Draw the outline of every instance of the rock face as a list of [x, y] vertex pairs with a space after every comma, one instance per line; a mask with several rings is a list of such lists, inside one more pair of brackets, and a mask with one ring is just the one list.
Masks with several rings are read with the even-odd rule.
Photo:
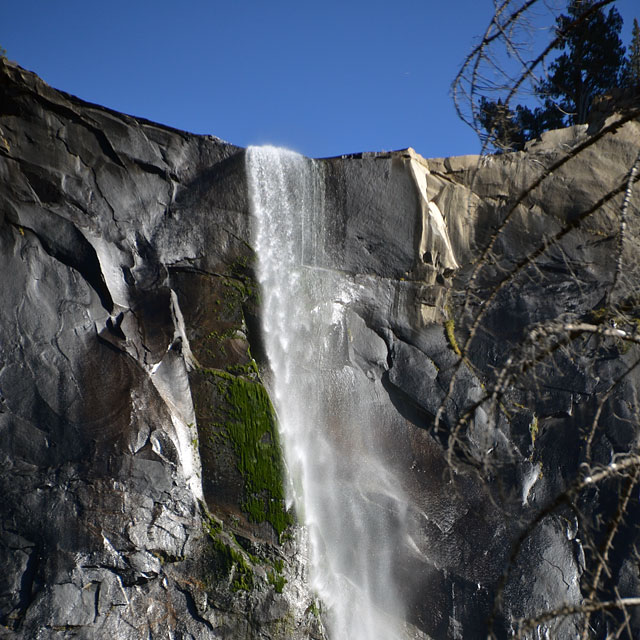
[[[21, 68], [1, 63], [1, 171], [2, 349], [0, 359], [1, 538], [0, 622], [7, 637], [148, 638], [272, 638], [323, 637], [311, 595], [304, 590], [304, 561], [293, 534], [284, 535], [292, 518], [283, 505], [280, 456], [270, 403], [258, 380], [247, 340], [251, 293], [247, 271], [250, 256], [241, 150], [214, 138], [192, 136], [85, 104], [51, 89]], [[228, 401], [232, 395], [253, 418], [253, 440], [243, 445], [270, 474], [251, 473], [237, 463], [245, 454], [236, 432], [246, 416]]]
[[[280, 451], [274, 415], [260, 376], [268, 370], [261, 347], [243, 150], [208, 136], [195, 136], [88, 104], [48, 87], [32, 74], [2, 60], [0, 70], [0, 245], [2, 305], [0, 312], [0, 563], [0, 638], [324, 638], [321, 609], [307, 585], [305, 538], [284, 502]], [[639, 595], [640, 579], [633, 553], [639, 514], [634, 456], [638, 443], [637, 301], [638, 190], [625, 179], [640, 149], [640, 124], [631, 111], [595, 132], [577, 128], [547, 134], [525, 152], [485, 158], [423, 159], [411, 150], [320, 160], [326, 201], [320, 224], [331, 227], [341, 242], [313, 251], [311, 266], [338, 269], [353, 278], [362, 291], [351, 313], [344, 357], [368, 377], [380, 401], [379, 422], [387, 434], [389, 463], [402, 470], [412, 544], [397, 567], [408, 606], [409, 637], [460, 638], [506, 637], [524, 618], [553, 638], [575, 638], [584, 624], [584, 600], [611, 602]], [[591, 615], [592, 637], [603, 637], [622, 620], [618, 604]], [[640, 633], [640, 620], [630, 607], [627, 625], [632, 636]], [[625, 188], [632, 197], [621, 215]]]

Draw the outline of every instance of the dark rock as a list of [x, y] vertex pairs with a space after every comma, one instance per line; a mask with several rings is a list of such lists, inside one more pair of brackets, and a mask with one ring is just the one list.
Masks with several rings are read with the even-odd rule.
[[[279, 545], [270, 524], [251, 521], [242, 511], [242, 490], [229, 511], [215, 495], [207, 495], [209, 509], [217, 515], [202, 515], [202, 488], [217, 470], [201, 470], [196, 426], [207, 406], [192, 405], [198, 387], [189, 380], [198, 364], [223, 368], [251, 363], [242, 329], [246, 291], [229, 286], [239, 279], [238, 264], [250, 262], [243, 154], [238, 148], [211, 137], [194, 136], [103, 109], [51, 89], [33, 75], [6, 61], [0, 61], [0, 261], [2, 294], [0, 372], [1, 513], [0, 554], [3, 560], [0, 621], [16, 637], [138, 638], [145, 637], [221, 638], [218, 628], [228, 628], [230, 637], [245, 628], [247, 637], [258, 637], [255, 626], [245, 627], [247, 608], [288, 615], [295, 632], [286, 634], [274, 624], [264, 623], [260, 637], [306, 637], [306, 607], [312, 600], [301, 584], [276, 596], [264, 570], [226, 532], [237, 512], [242, 531], [269, 542], [261, 556], [266, 563]], [[253, 590], [246, 603], [232, 581], [207, 597], [205, 584], [212, 569], [200, 560], [202, 545], [229, 550], [228, 576], [237, 574], [241, 565]], [[283, 577], [300, 570], [291, 544], [282, 567]], [[225, 472], [243, 487], [234, 457], [228, 458]], [[199, 314], [210, 315], [215, 301], [225, 308], [218, 318], [201, 323]], [[219, 344], [207, 344], [207, 334], [234, 328]], [[230, 599], [239, 602], [226, 613], [211, 614]]]
[[[277, 470], [282, 467], [272, 411], [260, 381], [268, 372], [261, 344], [243, 150], [210, 136], [196, 136], [104, 109], [49, 88], [34, 75], [0, 59], [0, 336], [0, 563], [0, 622], [12, 638], [322, 638], [325, 633], [307, 582], [306, 560], [279, 484], [256, 488], [243, 470], [229, 425], [243, 420], [229, 399], [230, 384], [243, 388], [258, 404], [243, 409], [262, 416], [260, 442], [265, 464]], [[584, 212], [623, 180], [640, 146], [640, 123], [632, 119], [562, 166], [515, 205], [518, 194], [566, 152], [605, 130], [581, 127], [546, 134], [521, 153], [424, 161], [413, 150], [317, 160], [326, 205], [312, 210], [309, 229], [327, 228], [335, 241], [320, 245], [308, 235], [301, 249], [307, 266], [339, 270], [353, 284], [357, 299], [334, 334], [336, 362], [348, 363], [368, 400], [387, 463], [397, 470], [409, 498], [407, 520], [411, 543], [400, 540], [396, 572], [408, 610], [408, 638], [486, 638], [490, 618], [495, 632], [505, 637], [520, 618], [584, 602], [595, 549], [603, 540], [596, 523], [612, 521], [628, 479], [621, 477], [576, 497], [577, 519], [562, 497], [586, 470], [637, 448], [638, 351], [604, 335], [572, 335], [566, 344], [533, 330], [551, 322], [592, 322], [616, 308], [637, 321], [634, 268], [640, 238], [637, 203], [632, 199], [623, 254], [625, 292], [610, 292], [619, 225], [617, 199], [586, 216]], [[599, 594], [637, 595], [638, 568], [631, 560], [639, 515], [636, 488]], [[583, 619], [576, 616], [547, 621], [540, 631], [556, 638], [574, 638]], [[474, 262], [496, 229], [501, 229], [489, 258], [473, 276]], [[603, 638], [613, 617], [592, 618]], [[512, 376], [491, 398], [504, 366]], [[264, 518], [255, 501], [277, 506]], [[638, 616], [633, 612], [629, 625], [638, 634]]]

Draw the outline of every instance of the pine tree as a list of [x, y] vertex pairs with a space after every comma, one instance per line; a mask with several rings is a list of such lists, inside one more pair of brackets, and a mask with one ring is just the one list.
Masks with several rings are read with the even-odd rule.
[[478, 123], [488, 132], [486, 137], [498, 150], [515, 150], [523, 148], [525, 142], [550, 129], [586, 122], [594, 98], [623, 83], [628, 78], [640, 79], [640, 29], [634, 28], [635, 57], [633, 43], [630, 57], [625, 66], [625, 49], [619, 36], [622, 26], [622, 19], [616, 8], [611, 8], [607, 15], [602, 8], [594, 9], [595, 0], [569, 0], [567, 14], [558, 17], [556, 32], [561, 38], [556, 48], [563, 52], [550, 64], [549, 77], [534, 89], [544, 105], [534, 109], [521, 105], [512, 110], [500, 101], [496, 102], [483, 97], [480, 101]]
[[624, 75], [624, 86], [640, 93], [640, 26], [637, 19], [634, 18], [632, 34], [632, 40], [630, 48], [629, 55], [625, 64]]
[[512, 151], [521, 149], [524, 143], [521, 129], [517, 120], [516, 114], [504, 104], [500, 98], [496, 103], [483, 97], [480, 99], [478, 120], [480, 124], [487, 132], [486, 139], [493, 147], [499, 151]]
[[622, 26], [622, 18], [615, 8], [610, 9], [607, 16], [602, 9], [591, 11], [595, 0], [569, 0], [568, 15], [561, 15], [558, 20], [557, 34], [565, 36], [560, 48], [565, 51], [551, 63], [549, 79], [537, 88], [537, 93], [545, 99], [547, 109], [555, 107], [567, 115], [566, 124], [577, 124], [586, 122], [593, 99], [598, 95], [602, 95], [615, 86], [620, 86], [621, 74], [625, 50], [619, 36]]
[[518, 105], [514, 111], [504, 104], [501, 99], [495, 102], [482, 97], [479, 104], [478, 122], [486, 132], [485, 140], [498, 151], [515, 151], [523, 149], [526, 141], [539, 137], [545, 131], [563, 126], [562, 115], [557, 109], [550, 109], [537, 108], [533, 110], [526, 106]]

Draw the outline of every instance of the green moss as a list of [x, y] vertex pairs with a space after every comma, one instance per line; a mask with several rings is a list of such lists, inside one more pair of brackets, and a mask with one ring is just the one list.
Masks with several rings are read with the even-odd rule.
[[226, 367], [226, 371], [234, 375], [242, 375], [248, 377], [256, 377], [258, 374], [258, 368], [255, 360], [251, 359], [247, 364], [242, 364], [230, 365]]
[[605, 321], [613, 316], [612, 310], [606, 307], [599, 307], [599, 308], [591, 310], [589, 314], [589, 320], [595, 323], [601, 323]]
[[222, 531], [222, 523], [214, 518], [207, 510], [205, 505], [201, 504], [201, 510], [203, 521], [203, 527], [205, 531], [212, 539], [216, 539]]
[[450, 345], [453, 350], [458, 356], [462, 356], [462, 353], [457, 342], [455, 334], [455, 325], [454, 320], [451, 315], [445, 322], [444, 326], [447, 338]]
[[267, 571], [267, 577], [269, 584], [273, 585], [276, 593], [282, 593], [284, 586], [288, 581], [279, 573], [275, 571]]
[[455, 353], [462, 358], [462, 353], [457, 341], [455, 333], [455, 325], [453, 309], [450, 302], [446, 302], [444, 310], [446, 319], [444, 323], [445, 333], [450, 346]]
[[231, 277], [243, 279], [249, 278], [252, 264], [255, 260], [255, 254], [249, 245], [245, 243], [250, 253], [247, 255], [238, 256], [227, 268], [227, 272]]
[[258, 298], [258, 289], [254, 281], [245, 275], [238, 277], [225, 277], [222, 282], [224, 287], [223, 302], [225, 307], [228, 312], [233, 312], [237, 310], [241, 310], [243, 304], [249, 302], [256, 305]]
[[221, 540], [216, 538], [211, 540], [212, 553], [210, 557], [212, 561], [212, 575], [218, 581], [231, 578], [231, 590], [235, 592], [243, 590], [248, 591], [252, 590], [254, 585], [253, 578], [253, 570], [242, 554]]
[[[228, 464], [233, 458], [243, 481], [241, 507], [252, 522], [269, 522], [280, 537], [293, 520], [285, 507], [283, 482], [284, 472], [274, 412], [264, 387], [260, 384], [258, 367], [245, 343], [246, 353], [238, 354], [236, 348], [230, 348], [239, 332], [246, 335], [245, 310], [249, 313], [257, 301], [258, 289], [252, 275], [253, 254], [238, 257], [216, 281], [216, 291], [221, 303], [213, 312], [215, 317], [214, 328], [203, 338], [204, 348], [209, 356], [207, 363], [217, 368], [200, 368], [196, 374], [201, 382], [206, 382], [196, 404], [200, 437], [201, 454], [213, 467], [218, 464]], [[210, 395], [212, 384], [217, 392]]]
[[226, 341], [234, 336], [237, 330], [234, 326], [221, 331], [213, 330], [206, 335], [207, 352], [211, 355], [219, 353], [224, 356], [226, 356], [226, 350], [225, 345]]
[[282, 593], [285, 584], [288, 582], [282, 574], [284, 566], [284, 561], [278, 558], [271, 562], [272, 568], [267, 571], [267, 579], [269, 584], [273, 585], [276, 593]]
[[236, 455], [237, 467], [243, 478], [245, 498], [242, 507], [253, 522], [269, 521], [279, 536], [293, 523], [292, 516], [285, 509], [283, 479], [284, 473], [274, 411], [266, 390], [259, 382], [218, 370], [206, 370], [206, 374], [215, 385], [223, 401], [218, 413], [220, 420], [216, 425], [229, 441]]
[[205, 579], [207, 588], [215, 588], [220, 581], [231, 579], [230, 587], [233, 592], [242, 590], [249, 591], [253, 589], [254, 582], [253, 569], [247, 561], [234, 538], [227, 535], [228, 540], [238, 547], [237, 549], [230, 544], [224, 541], [223, 525], [209, 513], [205, 506], [201, 504], [201, 510], [203, 521], [203, 527], [208, 538], [209, 548], [207, 556], [209, 567]]

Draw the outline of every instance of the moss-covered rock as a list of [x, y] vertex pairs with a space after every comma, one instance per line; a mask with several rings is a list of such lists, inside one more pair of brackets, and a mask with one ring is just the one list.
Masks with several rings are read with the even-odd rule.
[[201, 432], [206, 433], [204, 447], [232, 450], [235, 455], [235, 465], [242, 478], [243, 488], [242, 508], [252, 523], [269, 522], [279, 537], [293, 521], [292, 516], [285, 508], [283, 480], [284, 470], [274, 411], [266, 390], [257, 379], [212, 369], [201, 371], [217, 400], [217, 406], [213, 411], [212, 420], [206, 425], [201, 425]]

